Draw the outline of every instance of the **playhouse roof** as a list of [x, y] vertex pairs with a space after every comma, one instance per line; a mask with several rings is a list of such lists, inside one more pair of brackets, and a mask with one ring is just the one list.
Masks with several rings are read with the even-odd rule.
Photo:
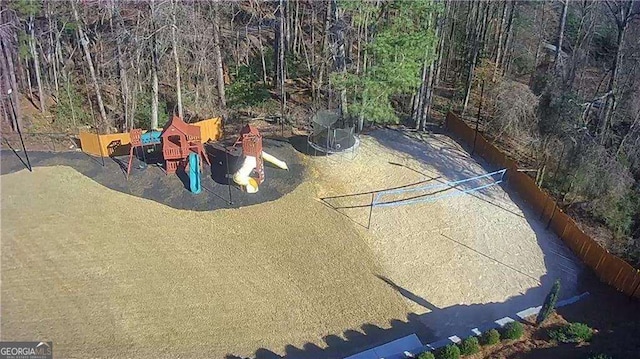
[[184, 122], [181, 118], [177, 116], [173, 116], [171, 120], [166, 123], [161, 135], [163, 138], [165, 134], [169, 134], [172, 132], [171, 129], [175, 129], [185, 135], [198, 136], [200, 135], [200, 128], [196, 126], [190, 125]]
[[247, 124], [241, 130], [240, 134], [241, 136], [245, 134], [250, 134], [258, 136], [260, 136], [260, 134], [257, 128], [254, 126]]

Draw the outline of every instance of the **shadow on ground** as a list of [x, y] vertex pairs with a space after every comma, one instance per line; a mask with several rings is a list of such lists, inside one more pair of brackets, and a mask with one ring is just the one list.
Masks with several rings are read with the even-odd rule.
[[[203, 163], [203, 174], [201, 180], [203, 191], [197, 195], [190, 192], [188, 174], [179, 171], [176, 175], [166, 175], [161, 167], [162, 159], [152, 153], [139, 154], [133, 161], [131, 172], [128, 181], [126, 174], [128, 156], [104, 158], [104, 168], [100, 157], [96, 158], [80, 152], [28, 152], [32, 167], [55, 166], [68, 166], [106, 187], [121, 192], [158, 202], [177, 209], [208, 211], [223, 208], [237, 208], [275, 200], [294, 190], [304, 180], [304, 168], [298, 153], [288, 143], [280, 141], [264, 140], [264, 150], [287, 163], [290, 171], [285, 171], [265, 164], [265, 182], [261, 185], [258, 193], [249, 195], [230, 183], [228, 173], [232, 173], [239, 167], [241, 158], [236, 155], [228, 155], [207, 145], [207, 153], [212, 166]], [[0, 156], [0, 174], [6, 174], [26, 169], [22, 158], [12, 151], [1, 151]]]
[[[425, 308], [426, 314], [410, 314], [405, 318], [391, 320], [391, 328], [384, 329], [365, 324], [360, 327], [323, 338], [324, 344], [322, 349], [316, 344], [308, 343], [300, 347], [288, 346], [283, 349], [284, 355], [279, 355], [279, 348], [259, 348], [253, 357], [257, 359], [282, 358], [341, 358], [352, 355], [413, 333], [417, 334], [423, 344], [427, 344], [455, 335], [463, 338], [473, 334], [472, 329], [477, 328], [482, 331], [496, 325], [493, 322], [508, 316], [515, 319], [517, 312], [541, 305], [555, 280], [559, 278], [562, 283], [561, 300], [590, 291], [599, 290], [604, 286], [593, 275], [556, 236], [550, 235], [545, 223], [541, 223], [539, 214], [535, 213], [518, 197], [512, 193], [507, 183], [500, 186], [518, 208], [504, 207], [498, 190], [477, 192], [472, 195], [494, 206], [506, 216], [518, 216], [526, 219], [536, 235], [536, 239], [542, 251], [546, 273], [537, 278], [518, 268], [517, 257], [508, 263], [504, 263], [463, 243], [465, 238], [451, 238], [442, 236], [444, 240], [450, 240], [474, 252], [483, 260], [491, 260], [504, 271], [513, 271], [515, 277], [530, 284], [530, 288], [501, 302], [461, 304], [440, 308], [431, 303], [428, 297], [420, 293], [415, 293], [398, 285], [391, 279], [381, 275], [378, 277], [405, 298]], [[480, 159], [474, 159], [463, 149], [454, 145], [444, 137], [440, 141], [441, 129], [432, 129], [437, 141], [442, 142], [437, 146], [423, 142], [411, 135], [396, 131], [375, 131], [370, 135], [385, 146], [431, 166], [449, 180], [454, 180], [474, 176], [496, 170]], [[434, 173], [425, 174], [425, 179], [433, 178]], [[492, 283], [478, 282], [478, 285], [491, 286]], [[452, 273], [452, 276], [464, 276], [464, 273]], [[227, 359], [242, 358], [230, 354]], [[576, 320], [583, 316], [577, 312]]]

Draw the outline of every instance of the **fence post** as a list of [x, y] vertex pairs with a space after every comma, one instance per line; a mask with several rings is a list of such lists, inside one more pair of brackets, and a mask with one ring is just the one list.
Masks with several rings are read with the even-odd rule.
[[[553, 218], [558, 207], [557, 204], [558, 203], [554, 201], [554, 204], [552, 212], [545, 228], [546, 229], [548, 229], [550, 226]], [[566, 226], [565, 227], [566, 229]]]

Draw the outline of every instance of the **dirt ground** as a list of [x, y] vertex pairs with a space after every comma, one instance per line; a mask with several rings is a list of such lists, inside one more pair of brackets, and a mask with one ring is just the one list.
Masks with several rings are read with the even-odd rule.
[[[371, 194], [349, 195], [417, 183], [436, 184], [495, 171], [474, 160], [466, 151], [444, 134], [431, 133], [418, 142], [411, 133], [379, 130], [361, 138], [361, 147], [353, 154], [301, 157], [308, 173], [302, 185], [287, 187], [291, 192], [272, 201], [241, 208], [194, 212], [151, 200], [110, 189], [68, 166], [36, 167], [33, 174], [24, 170], [0, 176], [2, 203], [2, 340], [52, 340], [59, 357], [244, 357], [336, 358], [416, 332], [424, 343], [455, 334], [464, 335], [472, 328], [541, 303], [555, 277], [563, 278], [563, 298], [578, 293], [582, 268], [568, 251], [523, 204], [508, 195], [508, 186], [495, 186], [477, 193], [406, 206], [373, 208], [371, 224], [368, 219]], [[479, 183], [466, 183], [458, 189], [467, 189]]]
[[[547, 230], [519, 199], [508, 196], [508, 182], [503, 186], [493, 186], [475, 193], [404, 206], [388, 207], [374, 207], [371, 218], [369, 244], [380, 260], [387, 277], [382, 279], [404, 297], [411, 310], [439, 338], [453, 335], [468, 336], [475, 327], [541, 304], [554, 280], [560, 277], [563, 285], [562, 298], [579, 294], [579, 277], [583, 267], [554, 234]], [[361, 138], [362, 142], [355, 156], [347, 154], [331, 158], [317, 157], [312, 160], [322, 181], [320, 197], [334, 197], [340, 195], [362, 193], [366, 194], [324, 199], [328, 204], [366, 228], [372, 195], [367, 192], [416, 183], [421, 183], [413, 187], [436, 185], [431, 197], [448, 193], [436, 193], [443, 188], [439, 183], [467, 178], [497, 170], [475, 160], [457, 143], [444, 134], [431, 133], [414, 140], [415, 133], [386, 130], [380, 130]], [[462, 184], [458, 191], [489, 183], [488, 178]], [[381, 201], [394, 201], [402, 198], [386, 195]]]
[[[304, 184], [281, 200], [239, 209], [198, 212], [173, 209], [161, 204], [108, 189], [68, 167], [35, 167], [33, 173], [22, 171], [2, 176], [2, 340], [52, 340], [57, 357], [69, 358], [104, 357], [183, 357], [220, 358], [228, 354], [249, 356], [261, 347], [282, 355], [286, 346], [326, 348], [323, 338], [350, 328], [358, 331], [364, 323], [388, 329], [390, 320], [407, 318], [407, 308], [393, 290], [377, 279], [381, 269], [365, 243], [345, 218], [315, 201], [312, 185]], [[132, 215], [133, 211], [147, 214], [145, 219]]]

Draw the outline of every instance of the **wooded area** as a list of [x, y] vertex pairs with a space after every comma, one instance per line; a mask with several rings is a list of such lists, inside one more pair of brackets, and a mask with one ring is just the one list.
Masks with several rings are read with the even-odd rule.
[[[164, 0], [160, 1], [0, 1], [1, 72], [3, 131], [39, 128], [54, 132], [76, 133], [81, 126], [92, 126], [102, 133], [128, 130], [132, 127], [159, 128], [175, 112], [190, 122], [223, 114], [229, 122], [244, 117], [274, 120], [284, 125], [303, 127], [309, 116], [319, 109], [337, 109], [361, 126], [378, 123], [397, 123], [423, 130], [431, 123], [441, 124], [446, 111], [452, 110], [478, 125], [480, 131], [535, 173], [537, 183], [548, 190], [566, 212], [576, 217], [588, 233], [636, 267], [640, 266], [640, 19], [640, 1], [514, 1], [391, 0], [385, 1], [330, 0], [326, 1], [300, 0], [217, 2]], [[26, 111], [20, 98], [26, 98], [41, 114]]]

